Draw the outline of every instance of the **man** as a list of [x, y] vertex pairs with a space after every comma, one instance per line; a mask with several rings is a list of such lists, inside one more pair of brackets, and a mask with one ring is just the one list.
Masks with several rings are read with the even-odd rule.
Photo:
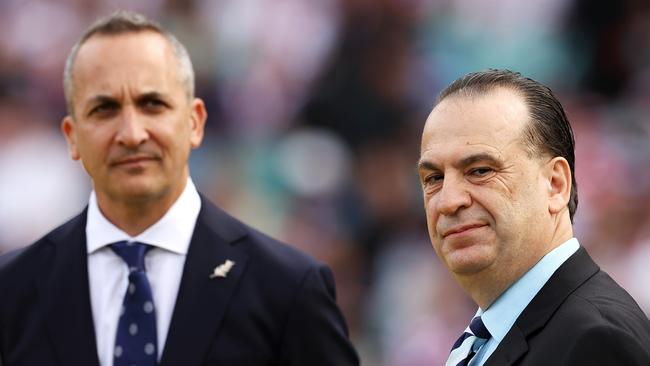
[[358, 358], [348, 339], [345, 321], [335, 302], [334, 279], [329, 269], [311, 258], [248, 227], [218, 209], [198, 193], [189, 177], [188, 158], [191, 150], [201, 145], [206, 114], [202, 100], [194, 98], [193, 71], [187, 52], [175, 38], [141, 15], [120, 11], [92, 25], [70, 53], [64, 74], [64, 86], [70, 114], [61, 122], [71, 158], [81, 161], [92, 179], [93, 191], [87, 208], [81, 214], [27, 248], [0, 260], [0, 354], [5, 365], [249, 365], [358, 365]]
[[547, 87], [511, 71], [491, 70], [465, 75], [443, 90], [424, 127], [418, 171], [422, 186], [429, 233], [436, 254], [479, 308], [469, 327], [452, 348], [446, 365], [650, 365], [650, 325], [648, 319], [632, 298], [595, 264], [572, 233], [572, 221], [577, 205], [577, 191], [574, 173], [574, 143], [572, 131], [562, 107]]

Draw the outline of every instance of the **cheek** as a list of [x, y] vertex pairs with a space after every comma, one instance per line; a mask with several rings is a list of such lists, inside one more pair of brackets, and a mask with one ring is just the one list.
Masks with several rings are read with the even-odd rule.
[[472, 201], [471, 216], [487, 221], [496, 232], [501, 231], [513, 224], [513, 219], [516, 220], [515, 209], [509, 193], [504, 190], [482, 187], [482, 189], [476, 190], [472, 193], [471, 197]]
[[479, 198], [481, 205], [487, 212], [490, 218], [494, 223], [495, 232], [501, 241], [510, 242], [513, 240], [518, 241], [531, 227], [536, 225], [536, 209], [539, 199], [538, 194], [529, 186], [523, 186], [510, 186], [508, 190], [504, 190], [492, 191]]
[[85, 133], [80, 135], [77, 142], [77, 148], [81, 159], [85, 166], [97, 164], [97, 161], [102, 159], [102, 157], [106, 155], [105, 150], [107, 149], [106, 144], [100, 137], [93, 134], [89, 134]]
[[189, 150], [190, 146], [190, 131], [188, 126], [177, 121], [175, 123], [167, 125], [167, 128], [158, 130], [158, 137], [159, 143], [168, 149], [173, 150], [173, 154], [181, 155], [185, 154], [185, 150]]
[[81, 162], [86, 172], [93, 178], [97, 178], [103, 173], [101, 173], [106, 154], [101, 146], [97, 143], [93, 143], [89, 141], [83, 141], [77, 146]]
[[79, 130], [78, 139], [78, 143], [84, 146], [86, 150], [92, 150], [96, 151], [108, 147], [113, 141], [117, 132], [116, 126], [111, 121], [103, 124], [87, 123], [83, 128]]
[[425, 193], [424, 198], [424, 207], [428, 230], [430, 235], [432, 239], [437, 235], [436, 228], [437, 221], [439, 215], [435, 209], [434, 198], [428, 197]]
[[158, 142], [159, 147], [162, 151], [162, 154], [167, 157], [163, 161], [167, 168], [173, 170], [182, 171], [182, 168], [188, 163], [190, 148], [188, 141], [177, 135], [172, 137], [166, 136], [165, 140]]
[[544, 188], [542, 182], [534, 177], [526, 176], [523, 180], [524, 183], [516, 186], [509, 198], [514, 209], [522, 216], [535, 216], [539, 214], [539, 208], [543, 205], [544, 195]]

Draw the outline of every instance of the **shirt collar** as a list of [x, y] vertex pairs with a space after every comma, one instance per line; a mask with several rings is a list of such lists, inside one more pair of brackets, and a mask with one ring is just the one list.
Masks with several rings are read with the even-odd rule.
[[188, 178], [185, 188], [179, 197], [161, 219], [137, 236], [132, 237], [109, 221], [101, 212], [98, 206], [95, 191], [91, 192], [88, 208], [86, 229], [87, 245], [87, 253], [91, 254], [105, 246], [112, 243], [125, 240], [142, 242], [160, 248], [184, 255], [186, 254], [201, 206], [201, 200], [197, 190], [192, 180]]
[[543, 258], [512, 285], [486, 310], [478, 309], [476, 316], [480, 315], [483, 322], [492, 336], [497, 342], [501, 342], [516, 320], [530, 302], [558, 268], [572, 255], [579, 249], [579, 243], [576, 238], [572, 238], [545, 255]]

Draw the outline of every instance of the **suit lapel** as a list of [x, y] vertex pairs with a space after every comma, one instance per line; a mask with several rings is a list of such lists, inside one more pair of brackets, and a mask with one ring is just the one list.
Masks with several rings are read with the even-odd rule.
[[39, 279], [39, 292], [47, 301], [45, 316], [48, 331], [61, 365], [94, 365], [99, 366], [90, 300], [87, 264], [86, 239], [85, 234], [86, 210], [59, 230], [51, 234], [50, 241], [54, 244], [53, 254], [54, 262], [51, 274]]
[[560, 266], [529, 304], [518, 318], [513, 326], [486, 362], [484, 366], [499, 366], [512, 365], [528, 351], [528, 338], [532, 334], [545, 326], [555, 312], [572, 292], [587, 280], [598, 272], [599, 268], [593, 261], [584, 248], [580, 247], [567, 261]]
[[[238, 282], [244, 271], [248, 258], [245, 252], [232, 243], [245, 234], [243, 228], [203, 198], [201, 209], [187, 255], [181, 283], [160, 365], [199, 365], [205, 357], [219, 327]], [[209, 278], [216, 267], [228, 260], [235, 263], [225, 277]]]
[[500, 366], [511, 365], [528, 351], [528, 344], [524, 333], [515, 324], [510, 330], [496, 349], [484, 364], [486, 366]]

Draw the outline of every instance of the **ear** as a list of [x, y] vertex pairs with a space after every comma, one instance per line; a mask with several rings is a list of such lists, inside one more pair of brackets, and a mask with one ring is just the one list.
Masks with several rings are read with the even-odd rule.
[[75, 160], [79, 160], [80, 156], [77, 144], [76, 127], [75, 123], [70, 115], [68, 115], [62, 120], [61, 125], [61, 130], [67, 142], [68, 146], [69, 155], [71, 159]]
[[569, 164], [565, 158], [560, 157], [556, 157], [549, 161], [547, 167], [549, 170], [548, 180], [549, 186], [549, 213], [556, 214], [567, 208], [570, 197], [572, 179]]
[[207, 112], [205, 108], [204, 102], [199, 98], [195, 98], [192, 102], [191, 109], [192, 107], [190, 118], [191, 127], [190, 136], [190, 141], [192, 149], [198, 148], [201, 144], [203, 139], [205, 122], [207, 118]]

